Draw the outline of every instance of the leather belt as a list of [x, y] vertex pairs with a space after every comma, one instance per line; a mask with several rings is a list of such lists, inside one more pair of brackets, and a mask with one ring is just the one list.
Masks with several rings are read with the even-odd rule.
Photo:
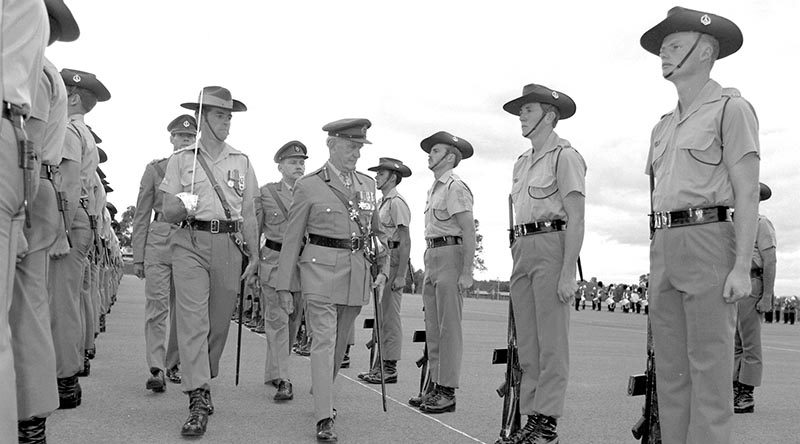
[[349, 250], [353, 252], [363, 249], [366, 245], [362, 237], [354, 237], [347, 239], [339, 239], [313, 234], [309, 234], [309, 243], [325, 247], [343, 249]]
[[213, 234], [222, 233], [235, 233], [241, 231], [242, 221], [238, 220], [234, 221], [213, 219], [209, 221], [194, 220], [188, 221], [183, 221], [180, 226], [184, 229], [188, 227], [197, 230], [209, 232]]
[[556, 220], [552, 220], [538, 221], [525, 224], [515, 225], [514, 228], [514, 237], [516, 238], [531, 235], [562, 231], [566, 229], [566, 221], [558, 219]]
[[13, 122], [13, 118], [20, 116], [25, 117], [24, 113], [21, 107], [17, 106], [3, 100], [2, 105], [2, 117]]
[[89, 199], [88, 197], [80, 197], [79, 201], [80, 205], [83, 209], [88, 211]]
[[59, 172], [59, 166], [55, 165], [42, 164], [40, 171], [40, 179], [44, 179], [52, 181], [55, 179], [55, 175]]
[[267, 238], [266, 240], [265, 238], [265, 246], [270, 249], [275, 251], [280, 252], [282, 247], [282, 243], [271, 240]]
[[400, 244], [400, 241], [389, 241], [388, 240], [387, 245], [389, 249], [394, 249], [399, 248]]
[[732, 216], [729, 207], [725, 206], [715, 206], [704, 208], [692, 208], [685, 210], [657, 212], [651, 215], [651, 226], [656, 229], [673, 228], [683, 226], [689, 226], [717, 222], [732, 221]]
[[753, 267], [752, 269], [751, 267], [750, 274], [751, 278], [759, 278], [759, 279], [763, 277], [763, 269], [761, 268], [757, 268]]
[[436, 248], [445, 246], [456, 245], [462, 245], [462, 236], [442, 236], [440, 237], [430, 238], [426, 238], [427, 248]]

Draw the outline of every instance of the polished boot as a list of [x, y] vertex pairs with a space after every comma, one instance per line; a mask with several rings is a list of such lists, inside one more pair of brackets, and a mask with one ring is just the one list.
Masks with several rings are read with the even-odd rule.
[[166, 389], [166, 382], [165, 378], [164, 373], [161, 369], [155, 368], [150, 368], [151, 375], [146, 382], [146, 388], [156, 393], [163, 393]]
[[454, 412], [456, 408], [455, 388], [438, 385], [437, 393], [426, 401], [420, 406], [420, 411], [430, 414], [436, 414], [448, 412]]
[[333, 418], [325, 418], [325, 419], [318, 421], [316, 427], [316, 435], [317, 441], [326, 442], [337, 442], [337, 436], [334, 429], [334, 422]]
[[77, 374], [78, 377], [88, 377], [90, 374], [91, 368], [90, 363], [90, 359], [87, 351], [84, 355], [84, 362], [83, 369], [78, 373]]
[[[385, 384], [390, 384], [397, 383], [398, 372], [397, 371], [397, 361], [383, 361], [383, 365], [384, 369], [383, 374], [384, 378], [383, 379]], [[366, 375], [362, 378], [365, 382], [372, 384], [380, 384], [381, 382], [380, 372], [378, 368], [373, 373]]]
[[342, 363], [341, 362], [340, 368], [349, 368], [350, 366], [350, 358], [349, 354], [350, 346], [349, 344], [346, 349]]
[[529, 436], [525, 443], [534, 444], [557, 444], [559, 440], [556, 430], [557, 424], [557, 419], [553, 417], [539, 414], [535, 414], [538, 416], [538, 427]]
[[255, 333], [260, 334], [264, 334], [265, 332], [265, 322], [264, 318], [261, 318], [259, 323], [258, 324], [252, 331]]
[[310, 356], [310, 349], [312, 341], [312, 338], [308, 338], [308, 339], [305, 343], [300, 345], [296, 351], [296, 353], [300, 356]]
[[91, 349], [86, 350], [86, 356], [91, 360], [93, 360], [95, 358], [96, 354], [96, 347], [89, 348]]
[[215, 410], [211, 397], [210, 390], [205, 390], [204, 395], [204, 397], [208, 411], [208, 416], [213, 415]]
[[371, 368], [366, 372], [362, 372], [357, 375], [358, 379], [364, 380], [367, 376], [375, 374], [379, 371], [379, 369], [377, 365], [377, 360], [375, 360], [372, 364]]
[[419, 408], [421, 405], [436, 394], [438, 386], [434, 383], [431, 382], [426, 392], [419, 396], [416, 396], [409, 399], [408, 403], [410, 406]]
[[180, 384], [182, 381], [180, 374], [179, 368], [176, 365], [175, 367], [168, 369], [166, 373], [166, 378], [172, 383], [176, 384]]
[[75, 408], [81, 404], [81, 396], [82, 394], [77, 375], [65, 378], [57, 378], [57, 382], [59, 397], [59, 409], [70, 409]]
[[494, 442], [496, 444], [517, 444], [524, 443], [534, 432], [538, 426], [539, 420], [539, 414], [528, 415], [527, 423], [521, 428], [507, 438], [500, 438]]
[[278, 389], [274, 397], [274, 401], [287, 401], [293, 399], [293, 391], [291, 382], [287, 380], [281, 380], [278, 385]]
[[189, 393], [189, 416], [181, 428], [181, 435], [188, 437], [196, 437], [203, 436], [206, 431], [208, 420], [208, 406], [206, 400], [207, 389], [198, 388]]
[[[99, 317], [99, 330], [101, 333], [106, 332], [106, 323], [105, 314], [101, 314]], [[110, 313], [110, 309], [109, 307], [109, 311]]]
[[19, 444], [46, 444], [46, 437], [45, 428], [46, 418], [33, 417], [28, 419], [18, 421], [18, 438]]
[[738, 414], [747, 413], [754, 413], [754, 386], [739, 383], [739, 393], [737, 397], [735, 397], [734, 404], [734, 412]]

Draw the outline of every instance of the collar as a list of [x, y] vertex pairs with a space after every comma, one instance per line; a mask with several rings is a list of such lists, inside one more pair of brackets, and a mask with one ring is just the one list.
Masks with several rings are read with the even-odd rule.
[[387, 193], [383, 194], [382, 198], [384, 199], [382, 200], [388, 200], [390, 199], [398, 196], [397, 188], [395, 187]]
[[291, 190], [292, 192], [294, 187], [285, 182], [282, 178], [278, 183], [277, 188], [280, 192], [284, 186], [285, 186], [287, 190], [291, 192]]
[[[342, 171], [337, 168], [328, 160], [327, 162], [326, 160], [326, 166], [333, 172], [335, 176], [341, 180], [341, 177]], [[350, 172], [351, 175], [354, 172]]]
[[69, 116], [69, 120], [72, 121], [79, 121], [83, 123], [85, 123], [84, 120], [84, 114], [77, 114], [77, 113]]
[[570, 144], [565, 140], [560, 138], [556, 132], [552, 131], [541, 148], [534, 151], [533, 147], [530, 148], [521, 155], [520, 158], [527, 157], [533, 162], [542, 158], [546, 154], [554, 150], [560, 146], [567, 146]]
[[709, 79], [703, 87], [693, 102], [688, 107], [682, 115], [679, 112], [679, 108], [677, 103], [673, 113], [676, 116], [680, 116], [680, 122], [684, 121], [698, 110], [704, 104], [720, 100], [722, 96], [722, 86], [713, 79]]
[[[449, 169], [440, 176], [437, 180], [437, 181], [442, 183], [444, 184], [450, 181], [454, 175], [453, 170], [454, 169]], [[436, 181], [434, 184], [435, 185]]]

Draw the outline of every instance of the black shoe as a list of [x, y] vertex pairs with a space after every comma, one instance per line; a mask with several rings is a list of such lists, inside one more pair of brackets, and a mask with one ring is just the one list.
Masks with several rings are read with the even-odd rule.
[[83, 369], [79, 372], [77, 374], [78, 377], [88, 377], [90, 374], [91, 368], [90, 363], [90, 359], [88, 356], [88, 352], [85, 352]]
[[326, 418], [317, 422], [316, 431], [316, 435], [317, 441], [328, 442], [337, 442], [337, 436], [334, 430], [334, 422], [333, 418]]
[[538, 423], [536, 428], [524, 443], [528, 444], [556, 444], [560, 441], [556, 432], [557, 422], [556, 418], [539, 414], [534, 415], [538, 417]]
[[18, 421], [18, 440], [19, 444], [46, 444], [46, 437], [45, 428], [46, 418], [33, 417], [28, 419]]
[[166, 374], [166, 378], [172, 383], [177, 384], [181, 384], [182, 380], [179, 369], [177, 366], [167, 370]]
[[525, 442], [532, 434], [538, 426], [539, 414], [535, 414], [533, 415], [529, 415], [527, 422], [524, 426], [506, 438], [500, 438], [494, 442], [496, 444], [520, 444]]
[[438, 386], [437, 393], [426, 401], [420, 406], [420, 411], [430, 414], [436, 414], [448, 412], [454, 412], [456, 409], [455, 389], [450, 387]]
[[300, 345], [296, 351], [296, 353], [300, 356], [306, 356], [306, 357], [310, 356], [311, 339], [307, 343], [303, 344]]
[[166, 382], [164, 372], [160, 369], [155, 368], [151, 368], [151, 375], [146, 382], [146, 388], [156, 393], [163, 393], [166, 389]]
[[344, 356], [343, 360], [341, 363], [340, 368], [349, 368], [350, 366], [350, 360], [349, 353], [346, 353]]
[[206, 398], [207, 390], [200, 388], [189, 393], [189, 416], [181, 428], [181, 435], [187, 437], [196, 437], [203, 436], [206, 431], [209, 413]]
[[210, 390], [205, 390], [205, 399], [208, 411], [208, 416], [213, 415], [213, 414], [215, 410], [211, 397]]
[[75, 408], [81, 404], [81, 396], [82, 394], [77, 375], [65, 378], [57, 378], [57, 382], [59, 397], [59, 409], [70, 409]]
[[739, 396], [735, 399], [734, 408], [734, 412], [738, 414], [747, 413], [754, 413], [754, 387], [749, 385], [739, 384]]
[[[384, 361], [384, 369], [383, 373], [384, 377], [383, 380], [384, 384], [392, 384], [397, 383], [398, 374], [395, 360], [395, 366], [388, 363], [390, 361]], [[381, 384], [380, 372], [378, 368], [375, 372], [368, 375], [365, 375], [362, 379], [366, 382], [372, 384]]]
[[431, 383], [430, 389], [425, 393], [419, 396], [416, 396], [409, 399], [408, 403], [410, 406], [419, 408], [420, 406], [430, 398], [434, 396], [437, 390], [437, 384]]
[[86, 356], [91, 360], [92, 360], [95, 358], [96, 354], [96, 347], [93, 347], [85, 351]]
[[286, 380], [281, 380], [278, 385], [278, 389], [273, 399], [276, 401], [287, 401], [293, 399], [293, 394], [292, 385], [290, 381]]
[[[101, 333], [106, 332], [106, 323], [105, 314], [101, 314], [99, 318], [99, 330]], [[110, 307], [108, 311], [110, 314]]]

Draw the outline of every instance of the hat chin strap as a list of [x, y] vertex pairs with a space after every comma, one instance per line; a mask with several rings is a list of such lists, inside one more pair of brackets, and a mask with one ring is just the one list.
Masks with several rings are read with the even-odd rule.
[[539, 126], [542, 121], [546, 115], [542, 109], [543, 112], [542, 115], [535, 125], [534, 126], [528, 133], [523, 136], [524, 138], [528, 138]]
[[667, 74], [663, 77], [667, 79], [671, 76], [679, 69], [680, 69], [690, 56], [696, 48], [703, 34], [699, 34], [693, 45], [678, 65], [677, 65]]

